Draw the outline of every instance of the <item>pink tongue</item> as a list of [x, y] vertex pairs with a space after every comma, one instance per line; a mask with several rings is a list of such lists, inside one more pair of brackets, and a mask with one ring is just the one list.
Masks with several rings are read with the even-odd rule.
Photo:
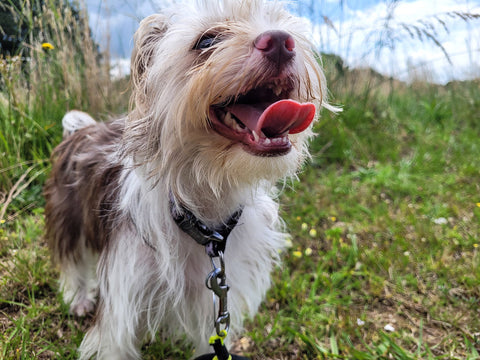
[[305, 130], [310, 125], [314, 118], [315, 114], [315, 105], [311, 103], [299, 103], [293, 100], [281, 100], [270, 105], [264, 110], [247, 105], [235, 105], [231, 108], [231, 112], [243, 123], [251, 130], [253, 130], [259, 135], [261, 130], [268, 137], [273, 137], [281, 135], [288, 131], [291, 134], [299, 133]]

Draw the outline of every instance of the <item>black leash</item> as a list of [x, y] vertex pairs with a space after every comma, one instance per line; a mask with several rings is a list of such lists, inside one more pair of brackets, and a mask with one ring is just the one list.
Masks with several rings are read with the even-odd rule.
[[[224, 255], [227, 240], [230, 233], [237, 224], [242, 213], [243, 209], [239, 209], [228, 219], [226, 223], [214, 229], [210, 228], [202, 222], [191, 212], [187, 209], [183, 207], [178, 211], [175, 206], [173, 199], [171, 199], [170, 204], [171, 213], [174, 220], [182, 231], [186, 233], [191, 237], [199, 244], [205, 247], [206, 254], [210, 257], [213, 269], [207, 276], [206, 281], [207, 288], [211, 290], [218, 299], [219, 306], [218, 315], [215, 321], [215, 325], [216, 335], [211, 336], [208, 343], [213, 347], [214, 353], [199, 356], [194, 360], [249, 360], [248, 358], [230, 354], [225, 346], [224, 341], [228, 333], [230, 322], [230, 316], [227, 305], [227, 295], [229, 288], [226, 282]], [[220, 264], [218, 267], [215, 263], [215, 258], [219, 258]], [[215, 307], [215, 296], [214, 298], [214, 309]]]

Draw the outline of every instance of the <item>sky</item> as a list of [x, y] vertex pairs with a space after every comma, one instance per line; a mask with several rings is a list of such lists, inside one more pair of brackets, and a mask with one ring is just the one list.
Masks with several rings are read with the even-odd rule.
[[[462, 19], [464, 13], [476, 14], [480, 16], [480, 0], [293, 0], [289, 5], [291, 11], [308, 19], [311, 27], [311, 39], [321, 52], [337, 54], [343, 58], [347, 66], [354, 67], [371, 67], [383, 74], [407, 81], [417, 78], [424, 79], [439, 83], [445, 83], [449, 81], [480, 77], [480, 19], [466, 21]], [[86, 0], [92, 31], [97, 42], [104, 48], [109, 46], [116, 65], [116, 75], [124, 75], [128, 70], [129, 58], [133, 44], [132, 37], [141, 19], [159, 10], [175, 0]], [[434, 36], [435, 41], [428, 36]]]

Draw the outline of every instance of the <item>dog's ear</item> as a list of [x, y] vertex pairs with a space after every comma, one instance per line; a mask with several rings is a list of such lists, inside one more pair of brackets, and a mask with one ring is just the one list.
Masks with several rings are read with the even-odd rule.
[[168, 19], [165, 15], [158, 14], [149, 16], [142, 20], [139, 27], [134, 36], [134, 47], [131, 59], [131, 76], [134, 86], [137, 87], [142, 81], [146, 70], [150, 65], [156, 44], [161, 40], [168, 28], [169, 24]]

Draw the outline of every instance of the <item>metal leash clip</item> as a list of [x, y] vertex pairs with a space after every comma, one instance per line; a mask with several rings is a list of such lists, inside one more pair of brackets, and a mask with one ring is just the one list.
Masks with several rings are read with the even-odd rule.
[[[206, 279], [206, 287], [214, 292], [214, 312], [215, 310], [215, 295], [219, 300], [219, 304], [218, 315], [215, 321], [215, 329], [218, 336], [223, 334], [222, 330], [228, 332], [230, 324], [230, 315], [228, 311], [227, 300], [227, 294], [229, 287], [226, 282], [225, 267], [224, 256], [222, 251], [219, 251], [220, 267], [217, 267], [212, 257], [211, 258], [213, 269], [208, 275]], [[225, 329], [221, 329], [223, 325]]]

